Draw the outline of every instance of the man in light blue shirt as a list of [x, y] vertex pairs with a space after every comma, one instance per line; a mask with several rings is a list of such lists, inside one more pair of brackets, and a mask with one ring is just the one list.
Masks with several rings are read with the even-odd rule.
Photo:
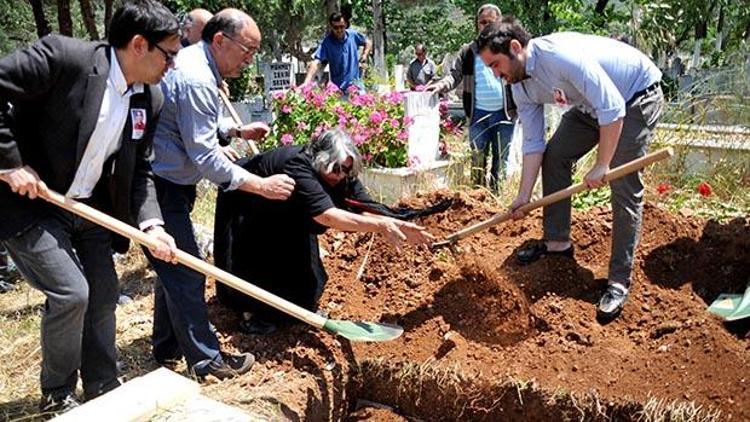
[[[633, 47], [612, 39], [575, 33], [559, 33], [532, 39], [517, 21], [510, 19], [491, 25], [479, 37], [480, 54], [483, 61], [511, 85], [524, 133], [522, 178], [518, 196], [509, 207], [513, 210], [529, 202], [540, 167], [545, 196], [571, 185], [573, 164], [598, 144], [596, 162], [583, 179], [589, 189], [604, 186], [604, 176], [609, 169], [645, 155], [664, 104], [663, 94], [660, 87], [661, 73], [649, 58]], [[611, 181], [613, 217], [613, 235], [607, 288], [598, 305], [598, 317], [609, 321], [620, 313], [628, 295], [635, 251], [641, 231], [643, 187], [639, 172]], [[522, 263], [529, 263], [551, 253], [573, 257], [573, 246], [570, 240], [571, 213], [569, 200], [563, 200], [544, 208], [544, 240], [518, 252], [517, 258]], [[544, 138], [544, 104], [556, 104], [569, 108], [548, 144]], [[523, 214], [515, 210], [514, 217], [520, 218]]]
[[[196, 198], [196, 183], [205, 178], [226, 190], [238, 190], [272, 199], [287, 199], [294, 188], [294, 181], [285, 174], [261, 178], [248, 172], [231, 161], [229, 153], [221, 148], [217, 137], [218, 133], [250, 139], [259, 139], [266, 135], [268, 127], [260, 123], [234, 127], [222, 120], [222, 109], [219, 92], [224, 77], [238, 77], [246, 66], [250, 65], [260, 44], [261, 36], [257, 25], [247, 14], [235, 9], [225, 9], [209, 20], [202, 34], [203, 41], [181, 50], [175, 61], [175, 69], [163, 80], [164, 105], [154, 138], [154, 159], [153, 168], [158, 199], [167, 230], [174, 235], [178, 248], [200, 258], [190, 215]], [[248, 371], [254, 362], [253, 354], [228, 355], [220, 352], [218, 338], [209, 324], [204, 294], [205, 276], [183, 266], [172, 265], [150, 259], [159, 277], [155, 285], [153, 355], [159, 363], [169, 365], [184, 356], [191, 372], [200, 377], [211, 374], [219, 378], [231, 377]]]
[[[463, 80], [463, 107], [469, 122], [469, 138], [472, 157], [472, 184], [485, 186], [487, 157], [491, 152], [492, 158], [490, 172], [490, 188], [496, 192], [498, 188], [498, 182], [501, 178], [501, 163], [503, 172], [507, 169], [507, 164], [510, 144], [514, 127], [506, 102], [504, 83], [479, 58], [479, 49], [475, 40], [461, 48], [456, 59], [444, 78], [429, 85], [428, 90], [440, 93], [444, 93], [456, 88]], [[478, 8], [476, 19], [477, 32], [481, 32], [486, 26], [501, 19], [501, 11], [496, 5], [487, 3]]]

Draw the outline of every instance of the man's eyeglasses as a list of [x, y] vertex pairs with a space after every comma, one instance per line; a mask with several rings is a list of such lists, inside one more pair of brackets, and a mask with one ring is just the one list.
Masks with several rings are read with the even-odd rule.
[[258, 51], [258, 47], [252, 46], [254, 47], [248, 47], [244, 45], [230, 36], [225, 33], [223, 33], [224, 37], [228, 39], [233, 42], [241, 48], [245, 54], [254, 54]]
[[151, 46], [152, 45], [158, 49], [165, 57], [165, 58], [167, 65], [171, 65], [174, 64], [176, 55], [177, 55], [177, 52], [171, 52], [167, 51], [155, 43], [151, 43]]
[[348, 177], [349, 176], [350, 176], [353, 170], [353, 166], [345, 166], [340, 163], [336, 163], [332, 165], [331, 173], [336, 174], [343, 174]]

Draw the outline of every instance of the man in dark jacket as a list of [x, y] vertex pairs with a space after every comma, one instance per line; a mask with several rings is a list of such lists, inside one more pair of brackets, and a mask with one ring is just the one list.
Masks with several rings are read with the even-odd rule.
[[[161, 228], [162, 218], [156, 199], [149, 161], [153, 131], [163, 100], [157, 84], [170, 67], [179, 48], [178, 22], [164, 6], [152, 0], [136, 0], [125, 4], [112, 16], [108, 42], [86, 42], [56, 35], [45, 37], [30, 47], [19, 50], [0, 60], [0, 181], [0, 237], [20, 271], [33, 287], [43, 292], [47, 299], [42, 324], [41, 411], [53, 413], [63, 412], [79, 404], [74, 392], [80, 371], [86, 400], [118, 387], [115, 339], [115, 307], [118, 296], [117, 277], [111, 257], [112, 235], [105, 229], [36, 198], [45, 194], [47, 186], [137, 226], [149, 234], [158, 245], [151, 253], [162, 259], [174, 261], [174, 240]], [[135, 127], [135, 115], [144, 116], [146, 128]], [[127, 249], [127, 242], [119, 242], [119, 250]]]
[[[511, 119], [512, 110], [511, 99], [501, 79], [496, 77], [490, 69], [478, 58], [479, 52], [476, 41], [472, 41], [461, 48], [455, 61], [445, 77], [427, 87], [429, 91], [444, 93], [454, 89], [463, 81], [463, 92], [462, 99], [464, 111], [469, 122], [469, 139], [472, 152], [472, 181], [475, 185], [484, 186], [486, 171], [487, 156], [491, 152], [490, 189], [497, 191], [498, 181], [505, 177], [500, 174], [502, 157], [502, 170], [507, 169], [508, 156], [514, 125]], [[485, 27], [501, 18], [501, 10], [493, 4], [486, 4], [477, 9], [476, 25], [478, 33]]]

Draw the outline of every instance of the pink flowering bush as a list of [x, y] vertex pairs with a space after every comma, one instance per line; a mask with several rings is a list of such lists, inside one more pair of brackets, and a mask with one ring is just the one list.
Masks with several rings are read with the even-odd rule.
[[404, 116], [403, 99], [402, 94], [395, 92], [379, 96], [368, 93], [358, 93], [355, 88], [348, 92], [349, 98], [348, 102], [342, 100], [342, 92], [334, 85], [329, 83], [325, 88], [308, 85], [294, 88], [286, 92], [274, 95], [273, 108], [276, 117], [272, 132], [262, 145], [263, 149], [270, 149], [284, 145], [300, 145], [305, 144], [325, 130], [335, 127], [341, 127], [351, 135], [361, 154], [366, 165], [392, 168], [407, 166], [407, 152], [408, 128], [411, 122]]

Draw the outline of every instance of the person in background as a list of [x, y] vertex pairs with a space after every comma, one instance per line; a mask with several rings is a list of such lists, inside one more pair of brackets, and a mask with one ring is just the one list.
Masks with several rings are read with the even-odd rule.
[[[507, 168], [511, 140], [514, 128], [514, 124], [509, 113], [509, 98], [506, 94], [503, 82], [478, 57], [478, 48], [476, 40], [462, 47], [455, 62], [444, 78], [428, 86], [429, 91], [444, 93], [456, 88], [460, 82], [464, 82], [463, 99], [463, 107], [469, 122], [469, 139], [472, 161], [472, 181], [475, 185], [484, 186], [485, 182], [487, 159], [488, 154], [492, 155], [490, 171], [490, 190], [498, 191], [498, 181], [504, 178], [504, 173]], [[485, 4], [478, 9], [476, 17], [476, 27], [478, 33], [491, 23], [498, 21], [502, 16], [499, 8], [493, 4]]]
[[[46, 297], [41, 326], [41, 411], [48, 414], [62, 413], [79, 405], [76, 388], [80, 374], [85, 400], [90, 400], [119, 386], [115, 339], [116, 330], [115, 311], [119, 285], [110, 250], [127, 251], [128, 243], [108, 230], [38, 198], [48, 187], [142, 229], [157, 246], [150, 253], [158, 259], [175, 262], [174, 240], [164, 231], [150, 167], [153, 133], [164, 100], [158, 85], [180, 48], [178, 21], [166, 7], [153, 0], [133, 0], [124, 3], [112, 16], [107, 42], [89, 42], [57, 35], [47, 35], [31, 46], [0, 59], [0, 182], [0, 237], [25, 280]], [[136, 112], [142, 112], [146, 124], [145, 131], [134, 130]]]
[[212, 13], [205, 9], [197, 8], [192, 10], [185, 16], [181, 30], [181, 42], [184, 48], [200, 41], [201, 39], [202, 32], [207, 22], [213, 17]]
[[[661, 72], [650, 59], [637, 49], [614, 39], [570, 32], [553, 34], [532, 39], [520, 23], [512, 18], [487, 26], [478, 39], [481, 60], [511, 85], [524, 130], [522, 174], [518, 195], [509, 207], [516, 219], [524, 216], [517, 208], [529, 202], [540, 168], [544, 195], [549, 195], [571, 185], [573, 168], [577, 161], [597, 146], [595, 165], [584, 175], [584, 182], [590, 189], [605, 185], [604, 177], [608, 170], [645, 155], [664, 107], [664, 97], [660, 86]], [[641, 230], [644, 189], [639, 171], [609, 182], [613, 215], [611, 251], [607, 286], [598, 304], [597, 313], [600, 320], [607, 321], [619, 315], [629, 294], [635, 253]], [[544, 238], [517, 252], [519, 263], [528, 264], [548, 255], [560, 255], [573, 258], [574, 250], [570, 237], [571, 221], [571, 200], [565, 199], [543, 208]], [[549, 142], [545, 142], [544, 104], [555, 104], [568, 108]]]
[[[345, 93], [350, 86], [355, 86], [360, 90], [364, 90], [364, 85], [362, 81], [362, 72], [366, 67], [367, 59], [372, 48], [372, 41], [362, 34], [353, 29], [347, 27], [347, 23], [342, 14], [334, 11], [329, 17], [329, 32], [320, 43], [313, 56], [314, 60], [311, 64], [305, 77], [304, 84], [312, 82], [321, 65], [329, 65], [330, 81]], [[362, 54], [359, 56], [359, 47], [364, 47]]]
[[413, 90], [418, 86], [424, 86], [431, 82], [436, 75], [436, 66], [434, 62], [427, 57], [427, 48], [422, 44], [417, 44], [415, 47], [415, 58], [409, 65], [407, 73], [407, 81], [411, 89]]

